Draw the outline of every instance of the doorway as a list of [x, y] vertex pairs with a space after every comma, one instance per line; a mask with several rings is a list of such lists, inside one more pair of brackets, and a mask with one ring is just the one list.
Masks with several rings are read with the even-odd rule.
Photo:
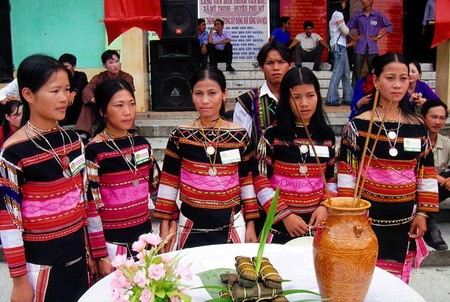
[[403, 22], [404, 26], [404, 55], [410, 60], [416, 60], [423, 63], [431, 63], [435, 64], [436, 58], [436, 48], [432, 49], [430, 48], [431, 44], [433, 27], [431, 32], [426, 32], [422, 35], [422, 22], [424, 17], [424, 13], [427, 0], [404, 0], [404, 18]]

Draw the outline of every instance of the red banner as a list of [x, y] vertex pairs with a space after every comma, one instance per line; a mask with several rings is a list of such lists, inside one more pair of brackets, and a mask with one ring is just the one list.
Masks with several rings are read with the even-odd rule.
[[112, 43], [116, 38], [129, 29], [136, 27], [143, 29], [143, 30], [154, 31], [160, 36], [162, 32], [162, 21], [160, 0], [148, 0], [144, 1], [140, 0], [105, 0], [104, 3], [105, 17], [104, 21], [108, 37], [108, 44]]
[[432, 48], [444, 41], [450, 39], [450, 0], [436, 0], [436, 9], [435, 26], [434, 39], [433, 37]]

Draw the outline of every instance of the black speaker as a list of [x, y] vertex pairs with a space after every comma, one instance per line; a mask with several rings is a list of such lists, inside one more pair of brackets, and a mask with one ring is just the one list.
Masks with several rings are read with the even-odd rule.
[[196, 37], [197, 19], [197, 0], [161, 0], [161, 10], [162, 16], [165, 20], [163, 23], [163, 31], [162, 38], [189, 37]]
[[169, 111], [196, 110], [192, 102], [190, 79], [195, 72], [200, 69], [199, 46], [198, 38], [177, 38], [175, 39], [166, 39], [150, 42], [151, 74], [152, 100], [152, 109], [155, 111]]

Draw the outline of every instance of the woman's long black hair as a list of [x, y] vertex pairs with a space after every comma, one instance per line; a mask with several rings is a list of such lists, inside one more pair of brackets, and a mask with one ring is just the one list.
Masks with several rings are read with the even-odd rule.
[[29, 104], [23, 96], [22, 93], [23, 88], [27, 87], [35, 94], [41, 87], [45, 85], [52, 75], [61, 70], [67, 73], [69, 80], [71, 75], [68, 69], [64, 65], [54, 58], [47, 55], [39, 54], [35, 54], [24, 59], [20, 64], [18, 68], [17, 75], [20, 97], [23, 104], [23, 114], [21, 122], [22, 126], [29, 120], [30, 116]]
[[295, 126], [296, 127], [294, 114], [292, 110], [297, 110], [297, 108], [291, 109], [290, 103], [289, 101], [291, 97], [291, 90], [294, 86], [306, 84], [307, 85], [313, 85], [317, 95], [317, 104], [316, 109], [310, 120], [309, 128], [313, 140], [314, 139], [327, 139], [334, 135], [334, 132], [330, 126], [326, 115], [323, 109], [319, 83], [317, 78], [311, 70], [305, 67], [296, 67], [289, 70], [284, 76], [280, 86], [280, 97], [276, 112], [276, 117], [278, 128], [277, 136], [286, 141], [294, 141]]
[[[404, 64], [407, 67], [409, 75], [409, 62], [406, 57], [400, 54], [394, 52], [390, 52], [383, 55], [379, 56], [374, 59], [372, 65], [373, 69], [373, 73], [378, 79], [384, 70], [385, 66], [393, 62], [396, 62]], [[399, 107], [403, 115], [404, 116], [413, 121], [417, 121], [421, 123], [421, 119], [418, 116], [413, 110], [405, 93], [402, 99], [399, 103]], [[366, 110], [371, 110], [373, 107], [376, 93], [373, 93], [370, 101], [368, 105]]]
[[[201, 81], [209, 79], [215, 82], [220, 86], [222, 93], [226, 93], [226, 79], [223, 73], [223, 72], [216, 68], [213, 68], [209, 69], [201, 69], [194, 73], [191, 79], [190, 85], [192, 90], [196, 84]], [[225, 115], [225, 104], [223, 101], [219, 112], [220, 117], [224, 117]]]
[[[7, 115], [12, 116], [15, 114], [17, 114], [20, 108], [24, 104], [20, 101], [16, 100], [11, 100], [4, 105], [4, 113], [5, 117]], [[9, 121], [5, 118], [4, 118], [2, 123], [3, 141], [4, 141], [11, 136], [11, 129]]]
[[99, 124], [94, 134], [94, 136], [104, 130], [106, 126], [106, 120], [105, 116], [107, 109], [109, 103], [114, 95], [118, 92], [122, 90], [126, 90], [135, 98], [133, 89], [128, 82], [122, 79], [106, 79], [97, 86], [94, 91], [94, 95], [96, 104], [96, 112], [99, 122]]

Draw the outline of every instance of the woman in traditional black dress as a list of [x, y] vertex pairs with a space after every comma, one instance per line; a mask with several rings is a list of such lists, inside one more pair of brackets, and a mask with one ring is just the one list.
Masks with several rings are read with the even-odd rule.
[[[227, 95], [225, 78], [222, 72], [216, 69], [198, 71], [193, 77], [191, 84], [194, 104], [199, 115], [192, 123], [178, 127], [172, 132], [167, 145], [156, 205], [155, 217], [162, 219], [160, 226], [160, 236], [164, 238], [178, 231], [178, 248], [224, 243], [257, 242], [253, 221], [259, 216], [251, 172], [252, 144], [247, 132], [242, 126], [227, 121], [222, 118]], [[164, 250], [171, 250], [175, 242], [174, 236]], [[177, 194], [181, 200], [181, 207], [177, 206]]]
[[[379, 99], [374, 109], [375, 92], [366, 111], [359, 114], [348, 123], [343, 132], [338, 165], [338, 196], [353, 197], [355, 190], [360, 190], [363, 176], [358, 184], [356, 182], [358, 170], [362, 168], [362, 175], [366, 178], [361, 194], [362, 199], [368, 200], [371, 204], [369, 215], [372, 220], [372, 226], [378, 238], [379, 248], [377, 265], [391, 272], [408, 283], [414, 258], [417, 266], [426, 248], [422, 239], [426, 228], [427, 212], [438, 212], [438, 189], [432, 151], [426, 126], [420, 118], [413, 112], [406, 96], [409, 80], [409, 66], [407, 60], [401, 55], [394, 53], [388, 53], [377, 58], [374, 67], [374, 85], [379, 87]], [[370, 138], [365, 158], [362, 158], [366, 137]], [[380, 129], [380, 135], [375, 149], [373, 148], [375, 139]], [[372, 122], [372, 107], [376, 114]], [[373, 121], [373, 127], [369, 134], [369, 126]], [[373, 156], [369, 164], [368, 157]]]
[[277, 209], [275, 222], [271, 229], [270, 241], [274, 243], [285, 243], [293, 238], [309, 234], [309, 227], [315, 227], [327, 217], [327, 209], [321, 204], [326, 198], [336, 195], [336, 184], [334, 179], [335, 147], [335, 133], [329, 125], [322, 107], [319, 82], [313, 72], [309, 69], [296, 67], [288, 71], [281, 82], [280, 97], [276, 112], [276, 123], [267, 129], [260, 140], [257, 150], [258, 169], [255, 179], [255, 186], [258, 199], [264, 209], [268, 211], [272, 202], [276, 187], [280, 187], [280, 196]]
[[[105, 243], [97, 240], [97, 236], [103, 237], [101, 225], [93, 223], [97, 217], [86, 215], [86, 207], [83, 196], [83, 182], [82, 171], [85, 166], [83, 144], [77, 133], [60, 128], [57, 123], [64, 118], [68, 103], [69, 89], [69, 72], [63, 65], [53, 58], [43, 55], [34, 55], [25, 59], [20, 65], [18, 71], [18, 80], [21, 98], [23, 102], [25, 126], [19, 129], [4, 143], [0, 161], [1, 185], [3, 199], [0, 203], [0, 233], [5, 254], [13, 282], [11, 301], [29, 302], [34, 301], [76, 301], [88, 289], [88, 275], [86, 263], [86, 256], [91, 246], [95, 257], [107, 257]], [[86, 228], [92, 236], [89, 243]]]

